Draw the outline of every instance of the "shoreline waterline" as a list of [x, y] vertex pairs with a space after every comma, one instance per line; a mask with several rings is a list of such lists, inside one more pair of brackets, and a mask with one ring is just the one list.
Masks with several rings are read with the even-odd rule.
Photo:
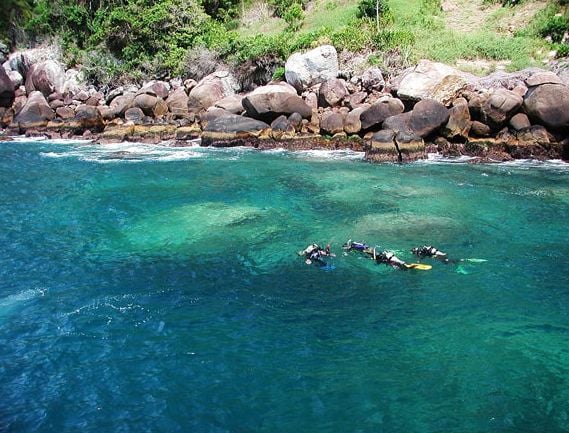
[[[45, 137], [14, 136], [9, 140], [3, 142], [28, 143], [40, 143], [82, 146], [98, 150], [103, 154], [130, 150], [142, 157], [145, 153], [152, 153], [152, 150], [162, 152], [166, 151], [179, 152], [194, 150], [193, 156], [206, 152], [219, 152], [236, 153], [252, 151], [258, 151], [269, 155], [288, 154], [299, 157], [326, 159], [326, 158], [335, 159], [365, 160], [365, 152], [354, 151], [349, 149], [339, 149], [335, 150], [323, 149], [314, 149], [292, 150], [284, 147], [267, 149], [259, 149], [252, 146], [235, 146], [229, 147], [201, 146], [199, 139], [189, 141], [187, 145], [180, 146], [175, 140], [166, 140], [160, 143], [150, 143], [131, 141], [127, 141], [107, 143], [101, 143], [96, 140], [82, 139], [52, 139]], [[408, 164], [478, 164], [535, 167], [569, 168], [568, 162], [560, 159], [547, 160], [535, 159], [516, 159], [508, 161], [492, 160], [469, 155], [455, 156], [448, 156], [438, 153], [427, 153], [426, 158], [410, 162]], [[136, 162], [136, 159], [129, 159], [127, 153], [123, 155], [117, 154], [115, 158], [111, 158], [108, 162], [119, 161], [127, 161]], [[386, 161], [378, 164], [397, 164], [399, 163]], [[44, 155], [50, 157], [58, 157], [58, 154]], [[175, 156], [170, 160], [176, 160]]]

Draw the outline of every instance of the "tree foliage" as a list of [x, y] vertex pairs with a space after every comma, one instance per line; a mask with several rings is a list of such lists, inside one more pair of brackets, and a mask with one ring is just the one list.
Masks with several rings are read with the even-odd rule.
[[12, 45], [16, 43], [18, 37], [19, 23], [20, 23], [30, 18], [32, 14], [32, 0], [2, 0], [2, 5], [0, 8], [0, 41], [3, 40]]

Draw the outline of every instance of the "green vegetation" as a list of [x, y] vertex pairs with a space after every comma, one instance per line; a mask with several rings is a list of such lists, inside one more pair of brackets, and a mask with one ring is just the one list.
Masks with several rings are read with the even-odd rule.
[[[291, 53], [326, 43], [332, 44], [339, 50], [363, 53], [369, 64], [375, 64], [389, 71], [410, 65], [422, 58], [453, 64], [460, 62], [502, 62], [512, 69], [541, 64], [548, 52], [554, 49], [560, 57], [568, 53], [566, 35], [569, 30], [568, 0], [551, 0], [545, 8], [526, 13], [533, 0], [457, 0], [454, 22], [442, 9], [441, 0], [146, 0], [4, 0], [10, 7], [0, 9], [0, 38], [13, 45], [25, 36], [32, 41], [54, 38], [61, 43], [68, 65], [80, 64], [89, 79], [99, 85], [111, 85], [121, 82], [152, 77], [189, 76], [198, 79], [212, 71], [222, 62], [235, 67], [243, 84], [260, 79], [282, 78], [284, 62]], [[240, 21], [247, 13], [259, 10], [259, 4], [266, 6], [267, 14], [240, 25]], [[522, 10], [529, 18], [513, 26], [508, 20]], [[24, 28], [15, 24], [24, 22]]]

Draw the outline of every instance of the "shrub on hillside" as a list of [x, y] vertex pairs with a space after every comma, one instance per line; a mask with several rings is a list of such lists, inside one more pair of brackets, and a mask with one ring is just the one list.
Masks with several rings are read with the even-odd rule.
[[295, 3], [289, 6], [283, 16], [283, 18], [288, 25], [287, 30], [292, 31], [298, 31], [302, 24], [304, 17], [304, 13], [302, 8], [300, 4]]
[[255, 87], [265, 85], [271, 81], [278, 67], [282, 67], [283, 61], [279, 59], [274, 55], [266, 55], [255, 59], [248, 60], [235, 68], [235, 75], [242, 89], [246, 91], [253, 90]]
[[214, 72], [223, 64], [220, 60], [218, 54], [203, 46], [198, 46], [187, 51], [184, 61], [184, 76], [195, 79], [197, 81]]
[[358, 7], [357, 16], [360, 18], [370, 18], [375, 19], [378, 14], [380, 18], [383, 16], [389, 11], [389, 6], [387, 0], [360, 0]]
[[565, 16], [559, 15], [555, 15], [545, 22], [543, 26], [540, 30], [540, 35], [544, 37], [550, 37], [552, 41], [556, 43], [560, 43], [563, 39], [566, 32], [569, 32], [569, 22]]

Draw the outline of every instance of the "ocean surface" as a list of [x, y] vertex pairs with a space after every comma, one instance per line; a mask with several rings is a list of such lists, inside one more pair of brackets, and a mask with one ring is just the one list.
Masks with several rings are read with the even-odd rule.
[[[282, 433], [568, 432], [569, 420], [569, 166], [559, 162], [472, 165], [436, 160], [406, 165], [375, 165], [364, 162], [360, 153], [260, 151], [242, 149], [171, 148], [136, 144], [100, 146], [85, 142], [21, 141], [0, 143], [0, 432], [109, 432]], [[462, 262], [451, 264], [429, 261], [431, 271], [397, 271], [354, 253], [344, 254], [341, 245], [350, 238], [396, 252], [403, 260], [414, 261], [409, 248], [430, 243]], [[325, 268], [306, 265], [296, 253], [311, 243], [330, 244], [336, 255]]]

